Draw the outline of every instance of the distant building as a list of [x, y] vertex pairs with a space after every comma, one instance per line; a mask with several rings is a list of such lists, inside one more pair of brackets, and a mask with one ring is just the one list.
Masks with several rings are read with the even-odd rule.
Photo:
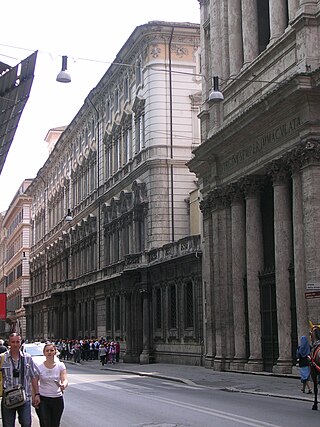
[[45, 138], [45, 142], [46, 142], [48, 146], [48, 151], [50, 155], [56, 143], [63, 132], [66, 128], [66, 126], [62, 126], [60, 127], [53, 128], [48, 131], [46, 136]]
[[[202, 273], [206, 298], [205, 323], [205, 365], [217, 369], [245, 369], [249, 371], [266, 370], [290, 374], [296, 363], [295, 356], [299, 336], [308, 334], [308, 319], [315, 323], [320, 323], [319, 299], [320, 295], [320, 135], [319, 4], [316, 0], [304, 1], [245, 1], [235, 0], [232, 4], [223, 0], [199, 0], [201, 16], [202, 73], [206, 75], [203, 91], [203, 105], [200, 115], [202, 144], [194, 150], [189, 166], [199, 179], [202, 200], [204, 253]], [[217, 77], [224, 100], [218, 103], [209, 102], [217, 95], [212, 92], [211, 79]]]
[[0, 292], [7, 293], [7, 317], [5, 322], [0, 322], [0, 336], [7, 336], [12, 332], [20, 333], [22, 337], [26, 337], [26, 321], [24, 304], [25, 298], [30, 294], [29, 255], [29, 251], [31, 239], [31, 224], [30, 220], [31, 202], [31, 197], [26, 195], [26, 191], [32, 181], [31, 179], [24, 180], [12, 201], [7, 211], [1, 216], [0, 223]]
[[192, 150], [199, 145], [200, 129], [197, 117], [201, 106], [200, 45], [200, 29], [198, 24], [161, 22], [155, 21], [137, 27], [117, 55], [113, 63], [96, 87], [90, 92], [82, 107], [56, 143], [51, 154], [27, 192], [32, 198], [32, 245], [30, 257], [31, 293], [26, 303], [28, 324], [27, 331], [28, 338], [48, 338], [108, 337], [120, 340], [124, 361], [166, 361], [202, 364], [202, 282], [201, 277], [200, 218], [196, 179], [186, 165]]

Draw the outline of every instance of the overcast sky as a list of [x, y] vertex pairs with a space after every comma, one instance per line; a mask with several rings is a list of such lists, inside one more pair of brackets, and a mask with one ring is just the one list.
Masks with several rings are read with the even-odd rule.
[[[54, 0], [50, 1], [38, 0], [17, 0], [13, 2], [3, 2], [1, 6], [0, 49], [0, 61], [14, 66], [38, 49], [35, 76], [30, 96], [21, 118], [5, 164], [0, 176], [0, 213], [6, 210], [24, 179], [34, 178], [48, 157], [47, 147], [44, 140], [49, 129], [69, 124], [81, 107], [86, 96], [99, 81], [136, 26], [155, 20], [199, 23], [200, 17], [199, 4], [197, 0], [94, 0], [90, 2], [82, 0]], [[68, 84], [56, 83], [56, 76], [61, 69], [62, 55], [68, 55], [68, 70], [71, 74], [72, 82]]]

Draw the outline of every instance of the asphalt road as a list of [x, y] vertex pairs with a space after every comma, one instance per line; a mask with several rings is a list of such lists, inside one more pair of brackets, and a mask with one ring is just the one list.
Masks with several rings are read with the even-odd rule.
[[308, 402], [266, 396], [229, 392], [219, 387], [207, 387], [193, 384], [189, 385], [163, 379], [143, 377], [132, 374], [98, 370], [94, 371], [90, 368], [68, 365], [68, 375], [70, 385], [65, 394], [65, 409], [60, 427], [86, 427], [90, 426], [141, 427], [199, 426], [204, 427], [208, 426], [226, 427], [243, 426], [266, 427], [311, 427], [320, 425], [320, 411], [311, 411]]

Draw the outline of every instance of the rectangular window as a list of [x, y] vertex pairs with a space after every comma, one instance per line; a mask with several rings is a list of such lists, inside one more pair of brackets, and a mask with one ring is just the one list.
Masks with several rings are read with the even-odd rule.
[[129, 226], [127, 222], [126, 220], [123, 232], [123, 255], [125, 255], [129, 254]]
[[109, 122], [111, 121], [111, 105], [109, 100], [108, 99], [106, 106], [106, 121]]
[[175, 285], [171, 285], [169, 289], [169, 297], [170, 301], [169, 312], [170, 316], [169, 321], [169, 326], [171, 329], [175, 329], [177, 326], [177, 302], [176, 287]]
[[119, 92], [118, 88], [117, 88], [114, 93], [114, 110], [116, 113], [119, 109]]
[[161, 290], [162, 289], [158, 288], [156, 290], [155, 300], [156, 304], [156, 316], [155, 323], [156, 329], [161, 329], [162, 327], [162, 295]]
[[91, 315], [91, 320], [90, 324], [91, 330], [95, 329], [95, 302], [93, 299], [91, 302], [91, 311], [90, 309], [91, 313], [90, 313]]
[[129, 77], [127, 76], [125, 76], [124, 81], [124, 101], [128, 101], [129, 99]]
[[136, 70], [135, 74], [136, 80], [136, 85], [139, 86], [142, 82], [142, 75], [141, 60], [140, 60], [138, 61], [137, 61], [136, 65], [136, 69], [134, 70]]
[[185, 286], [185, 315], [185, 328], [193, 328], [194, 326], [194, 299], [193, 286], [192, 282], [188, 282]]
[[144, 140], [145, 142], [144, 133], [144, 113], [136, 118], [135, 125], [135, 138], [136, 136], [135, 147], [136, 153], [140, 152], [140, 151], [144, 146], [145, 145]]
[[113, 172], [116, 172], [119, 168], [119, 140], [120, 139], [116, 138], [114, 140], [114, 168]]
[[106, 300], [106, 330], [110, 331], [111, 329], [111, 301], [110, 297], [107, 297]]
[[120, 297], [118, 296], [116, 296], [115, 301], [115, 330], [120, 330]]
[[111, 144], [110, 144], [107, 149], [107, 177], [109, 178], [112, 174], [112, 148]]
[[132, 154], [132, 130], [129, 128], [124, 130], [124, 164], [125, 164], [131, 159], [132, 155], [131, 152]]

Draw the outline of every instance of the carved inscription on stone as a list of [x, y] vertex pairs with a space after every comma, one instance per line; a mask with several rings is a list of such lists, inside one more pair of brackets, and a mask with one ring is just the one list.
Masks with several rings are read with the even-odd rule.
[[257, 137], [257, 138], [254, 142], [240, 150], [236, 152], [230, 157], [225, 160], [222, 164], [222, 168], [221, 172], [224, 174], [237, 167], [241, 164], [249, 161], [252, 157], [256, 157], [260, 153], [262, 154], [269, 151], [272, 147], [276, 145], [281, 141], [286, 138], [293, 133], [300, 127], [301, 121], [299, 116], [297, 116], [288, 121], [281, 124], [270, 131]]

